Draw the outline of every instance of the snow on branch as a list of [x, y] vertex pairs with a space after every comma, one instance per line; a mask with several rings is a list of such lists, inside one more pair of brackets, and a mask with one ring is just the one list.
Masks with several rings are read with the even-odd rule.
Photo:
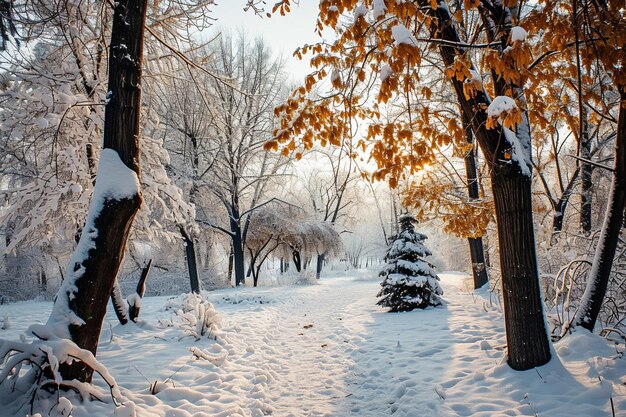
[[513, 98], [506, 96], [497, 96], [488, 106], [487, 111], [488, 119], [486, 125], [487, 130], [488, 129], [498, 128], [498, 120], [501, 120], [503, 126], [507, 128], [514, 128], [515, 125], [522, 122], [522, 111]]
[[528, 35], [528, 34], [522, 27], [518, 26], [515, 26], [511, 28], [510, 36], [511, 38], [511, 43], [518, 42], [525, 42]]
[[394, 40], [396, 45], [400, 45], [405, 44], [413, 46], [417, 46], [417, 41], [413, 34], [402, 24], [398, 24], [392, 27], [392, 36]]

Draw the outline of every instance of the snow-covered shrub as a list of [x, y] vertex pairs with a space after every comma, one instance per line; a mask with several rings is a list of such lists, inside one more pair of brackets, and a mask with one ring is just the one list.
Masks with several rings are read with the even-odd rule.
[[218, 331], [219, 314], [212, 304], [207, 299], [200, 295], [195, 293], [188, 293], [169, 300], [164, 309], [173, 311], [180, 320], [177, 325], [188, 334], [199, 340], [204, 336], [217, 339]]
[[389, 307], [392, 312], [412, 310], [416, 308], [423, 308], [440, 305], [443, 291], [439, 283], [439, 279], [434, 270], [434, 265], [425, 259], [432, 254], [422, 243], [427, 237], [420, 233], [415, 231], [414, 226], [415, 219], [409, 215], [400, 216], [400, 233], [396, 236], [385, 257], [387, 263], [379, 275], [384, 278], [381, 284], [382, 288], [378, 294], [381, 298], [377, 304], [385, 307]]
[[[593, 259], [593, 248], [597, 245], [598, 234], [593, 234], [588, 237], [562, 232], [558, 241], [554, 244], [545, 248], [540, 252], [542, 263], [542, 291], [553, 339], [558, 339], [565, 335], [571, 326], [580, 301], [583, 295]], [[616, 255], [607, 287], [606, 294], [598, 318], [598, 324], [608, 331], [626, 332], [626, 273], [623, 267], [626, 257], [626, 247], [620, 242]], [[555, 269], [554, 265], [561, 265], [556, 273], [545, 273]]]
[[100, 376], [109, 388], [112, 402], [118, 407], [124, 399], [121, 394], [115, 379], [90, 351], [81, 348], [72, 341], [55, 336], [48, 326], [36, 324], [30, 327], [29, 333], [37, 338], [31, 342], [21, 341], [0, 340], [0, 402], [4, 404], [12, 403], [21, 411], [32, 413], [38, 409], [50, 410], [50, 402], [53, 401], [54, 408], [58, 415], [68, 415], [71, 410], [71, 403], [67, 398], [56, 395], [61, 390], [78, 394], [78, 401], [93, 400], [108, 402], [106, 393], [94, 385], [73, 379], [63, 379], [60, 369], [63, 365], [80, 362]]

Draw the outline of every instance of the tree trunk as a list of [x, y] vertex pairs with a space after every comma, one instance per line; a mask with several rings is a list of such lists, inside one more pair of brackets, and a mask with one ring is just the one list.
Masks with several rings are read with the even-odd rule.
[[[152, 262], [151, 258], [143, 269], [138, 283], [136, 289], [136, 294], [141, 300], [145, 293], [146, 285], [146, 281], [151, 268]], [[136, 323], [140, 312], [140, 304], [129, 303], [129, 319]]]
[[121, 325], [126, 325], [128, 322], [128, 312], [127, 303], [123, 296], [118, 280], [116, 278], [111, 294], [111, 299], [114, 311]]
[[626, 86], [619, 86], [621, 102], [619, 108], [614, 165], [608, 203], [600, 236], [596, 247], [595, 254], [589, 274], [587, 284], [574, 320], [575, 324], [592, 331], [597, 320], [607, 288], [619, 238], [620, 229], [622, 227], [626, 198]]
[[564, 218], [564, 214], [567, 207], [579, 175], [581, 170], [576, 170], [570, 178], [569, 177], [568, 183], [558, 200], [555, 200], [550, 192], [548, 183], [542, 173], [539, 174], [546, 191], [547, 196], [551, 203], [554, 212], [552, 220], [552, 232], [550, 244], [552, 245], [556, 244], [563, 227]]
[[184, 228], [183, 226], [179, 226], [179, 229], [182, 236], [185, 248], [186, 259], [187, 263], [190, 281], [190, 287], [192, 292], [198, 294], [200, 293], [201, 287], [197, 269], [197, 264], [196, 260], [195, 247], [193, 240]]
[[472, 266], [472, 270], [474, 285], [474, 289], [480, 288], [488, 282], [488, 276], [484, 252], [482, 237], [474, 238], [469, 237], [468, 240], [470, 251], [470, 255]]
[[531, 200], [531, 178], [517, 175], [507, 175], [502, 172], [493, 171], [492, 182], [498, 229], [502, 283], [509, 364], [515, 370], [525, 370], [546, 363], [550, 358], [550, 350], [541, 303], [541, 298], [535, 248]]
[[297, 272], [301, 272], [302, 268], [301, 260], [299, 251], [294, 250], [292, 253], [294, 264], [296, 268]]
[[45, 271], [42, 267], [42, 269], [40, 272], [40, 286], [39, 284], [40, 290], [40, 294], [45, 295], [47, 291], [47, 276]]
[[[588, 236], [591, 232], [592, 226], [592, 192], [593, 186], [592, 182], [593, 166], [590, 164], [580, 160], [580, 166], [579, 168], [581, 180], [581, 201], [580, 222], [580, 226], [583, 233]], [[581, 141], [581, 157], [586, 160], [591, 160], [591, 141], [589, 137], [587, 124], [585, 119], [585, 127]]]
[[[468, 239], [474, 284], [474, 289], [480, 288], [488, 282], [487, 270], [485, 265], [485, 261], [482, 237], [478, 237], [474, 238], [470, 237]], [[464, 160], [465, 164], [469, 200], [474, 200], [479, 198], [479, 189], [476, 162], [473, 149], [466, 153]], [[463, 116], [463, 124], [466, 135], [466, 139], [469, 144], [473, 144], [473, 136], [470, 124]]]
[[316, 274], [316, 279], [320, 279], [321, 274], [325, 258], [324, 254], [319, 254], [317, 255]]
[[241, 234], [241, 230], [237, 228], [233, 237], [233, 258], [234, 266], [235, 282], [235, 286], [244, 285], [245, 283], [245, 272], [244, 274], [245, 267], [244, 263], [245, 259]]
[[[100, 332], [109, 298], [123, 258], [131, 225], [142, 201], [138, 182], [135, 194], [120, 198], [110, 194], [103, 194], [100, 201], [92, 202], [87, 222], [83, 229], [80, 242], [68, 267], [68, 275], [58, 294], [48, 323], [55, 327], [67, 326], [72, 340], [80, 347], [96, 354]], [[139, 133], [141, 68], [143, 51], [143, 39], [147, 1], [119, 0], [114, 7], [109, 62], [109, 89], [105, 114], [103, 147], [116, 151], [124, 165], [139, 175]], [[93, 371], [82, 362], [76, 361], [71, 364], [63, 363], [59, 369], [64, 379], [76, 379], [82, 382], [90, 382]], [[74, 315], [68, 316], [68, 307]]]
[[[506, 331], [508, 348], [508, 363], [513, 369], [524, 370], [545, 364], [551, 359], [549, 340], [543, 315], [543, 307], [540, 294], [538, 269], [532, 217], [532, 206], [530, 152], [530, 132], [527, 115], [523, 114], [523, 121], [518, 127], [514, 144], [508, 137], [504, 128], [486, 129], [487, 114], [486, 109], [491, 101], [484, 89], [476, 91], [474, 97], [466, 97], [463, 90], [463, 83], [454, 77], [451, 81], [464, 118], [470, 121], [478, 143], [491, 170], [492, 185], [498, 230]], [[438, 0], [438, 8], [432, 8], [431, 2], [420, 0], [419, 4], [433, 17], [430, 28], [433, 37], [451, 42], [451, 45], [440, 45], [439, 50], [445, 65], [451, 67], [458, 55], [467, 52], [459, 45], [461, 40], [453, 17], [443, 1]], [[508, 9], [498, 2], [489, 12], [494, 14], [493, 22], [504, 22], [511, 16], [506, 16]], [[512, 150], [517, 153], [518, 158], [511, 159]], [[500, 88], [495, 82], [496, 92]]]
[[231, 208], [230, 228], [232, 237], [233, 258], [233, 262], [235, 278], [235, 286], [237, 286], [245, 284], [245, 261], [244, 244], [241, 227], [239, 220], [240, 216], [237, 206], [233, 204]]
[[232, 281], [234, 261], [234, 253], [232, 245], [231, 246], [228, 258], [228, 283], [230, 284]]
[[[134, 296], [132, 300], [124, 298], [118, 281], [116, 278], [111, 295], [111, 300], [117, 317], [121, 324], [126, 325], [130, 319], [130, 321], [136, 322], [140, 309], [140, 303], [137, 303]], [[152, 259], [150, 259], [147, 265], [143, 269], [137, 286], [135, 295], [141, 299], [145, 292], [145, 283], [152, 264]]]
[[[582, 162], [580, 164], [581, 179], [580, 184], [580, 228], [587, 237], [591, 232], [592, 223], [591, 218], [591, 212], [593, 196], [593, 185], [592, 181], [593, 175], [593, 165]], [[590, 158], [590, 152], [583, 152], [583, 158]]]
[[568, 200], [564, 199], [560, 199], [554, 209], [553, 219], [552, 226], [552, 244], [556, 243], [557, 238], [558, 234], [562, 231], [564, 216], [564, 212], [567, 205]]

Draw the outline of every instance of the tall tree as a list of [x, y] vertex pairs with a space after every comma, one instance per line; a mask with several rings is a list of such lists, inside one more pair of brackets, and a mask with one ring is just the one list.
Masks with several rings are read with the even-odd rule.
[[[122, 262], [131, 225], [142, 201], [139, 183], [139, 121], [141, 98], [141, 74], [143, 54], [143, 43], [147, 4], [147, 0], [139, 1], [123, 0], [115, 3], [111, 33], [109, 64], [109, 90], [105, 116], [103, 150], [94, 192], [87, 220], [64, 282], [58, 294], [48, 324], [54, 326], [60, 337], [70, 337], [80, 347], [96, 354], [100, 332], [108, 301], [119, 269]], [[71, 364], [64, 363], [60, 370], [64, 378], [90, 382], [93, 370], [77, 360]]]
[[592, 331], [597, 320], [605, 296], [624, 219], [624, 212], [626, 201], [626, 79], [619, 86], [620, 100], [615, 148], [615, 154], [610, 191], [604, 221], [596, 248], [595, 254], [589, 274], [586, 287], [579, 308], [575, 317], [575, 324]]

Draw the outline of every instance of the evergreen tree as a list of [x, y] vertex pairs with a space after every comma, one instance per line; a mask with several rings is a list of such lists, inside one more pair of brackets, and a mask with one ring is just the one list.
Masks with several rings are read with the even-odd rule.
[[439, 283], [439, 279], [434, 270], [434, 265], [424, 258], [433, 254], [422, 243], [428, 238], [414, 229], [415, 218], [409, 215], [404, 215], [399, 218], [400, 231], [394, 240], [385, 256], [386, 265], [379, 275], [384, 278], [381, 284], [382, 288], [377, 297], [382, 297], [377, 304], [384, 307], [389, 307], [391, 312], [406, 311], [440, 305], [443, 291]]

